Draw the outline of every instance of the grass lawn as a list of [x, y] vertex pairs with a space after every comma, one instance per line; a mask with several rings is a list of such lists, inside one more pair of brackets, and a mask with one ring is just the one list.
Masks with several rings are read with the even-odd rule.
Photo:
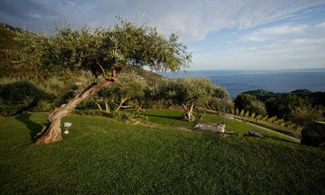
[[[94, 194], [119, 193], [180, 193], [184, 194], [247, 193], [271, 193], [290, 194], [294, 193], [317, 194], [325, 194], [325, 150], [321, 148], [303, 146], [293, 143], [285, 137], [270, 133], [273, 137], [266, 139], [240, 136], [251, 127], [238, 121], [226, 121], [226, 127], [240, 134], [236, 136], [224, 137], [214, 134], [195, 131], [191, 132], [178, 130], [172, 126], [182, 126], [191, 127], [192, 124], [179, 120], [181, 112], [164, 110], [158, 111], [150, 110], [144, 113], [150, 121], [160, 124], [156, 127], [128, 124], [104, 117], [72, 115], [64, 119], [73, 123], [69, 135], [65, 135], [63, 141], [46, 145], [37, 145], [31, 144], [31, 138], [46, 120], [46, 115], [42, 113], [34, 113], [29, 116], [11, 117], [0, 117], [0, 194], [7, 194], [25, 193], [30, 194], [49, 194], [61, 193], [65, 194], [82, 193]], [[219, 117], [212, 115], [205, 115], [203, 120], [212, 121], [220, 121]]]
[[[263, 128], [250, 123], [245, 123], [241, 121], [231, 119], [227, 119], [223, 118], [216, 114], [204, 113], [202, 117], [203, 122], [218, 123], [225, 122], [227, 131], [233, 131], [237, 133], [241, 136], [245, 134], [250, 130], [256, 130], [261, 132], [267, 135], [269, 139], [285, 141], [296, 143], [300, 142], [299, 140], [293, 137]], [[148, 117], [149, 122], [160, 124], [165, 126], [174, 127], [185, 127], [193, 129], [195, 122], [187, 122], [182, 120], [183, 112], [180, 110], [167, 110], [163, 109], [159, 110], [155, 110], [151, 109], [146, 111], [143, 115]]]

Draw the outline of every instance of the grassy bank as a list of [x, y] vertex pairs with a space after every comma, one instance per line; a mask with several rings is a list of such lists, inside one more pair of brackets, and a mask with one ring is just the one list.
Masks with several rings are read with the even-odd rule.
[[[324, 193], [325, 169], [325, 153], [323, 149], [298, 145], [276, 135], [272, 138], [264, 139], [240, 136], [250, 127], [238, 121], [225, 121], [227, 127], [239, 133], [238, 136], [223, 137], [214, 134], [199, 132], [191, 132], [176, 130], [175, 126], [186, 126], [190, 128], [192, 124], [179, 120], [180, 112], [159, 111], [152, 110], [145, 113], [149, 121], [159, 123], [157, 127], [127, 124], [104, 117], [71, 115], [65, 119], [73, 123], [69, 135], [64, 136], [64, 141], [47, 145], [31, 145], [31, 137], [46, 120], [46, 115], [42, 113], [37, 113], [27, 116], [0, 118], [0, 193], [5, 194], [26, 193], [30, 194], [45, 193], [61, 193], [65, 194], [80, 193], [161, 193], [266, 193]], [[220, 121], [216, 115], [206, 115], [204, 120], [213, 121]]]

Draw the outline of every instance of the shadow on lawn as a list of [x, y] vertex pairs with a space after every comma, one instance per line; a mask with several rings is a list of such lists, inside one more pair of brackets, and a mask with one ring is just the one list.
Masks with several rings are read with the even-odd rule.
[[147, 114], [145, 113], [143, 114], [144, 116], [153, 117], [165, 118], [168, 119], [179, 120], [183, 121], [183, 117], [181, 116], [170, 116], [166, 115], [152, 114]]
[[35, 141], [35, 137], [38, 132], [41, 131], [42, 128], [42, 124], [37, 123], [35, 122], [30, 119], [31, 114], [23, 114], [16, 116], [15, 119], [25, 124], [28, 130], [29, 130], [31, 141], [33, 142]]
[[297, 138], [297, 141], [289, 140], [282, 138], [281, 138], [274, 136], [268, 136], [268, 138], [279, 141], [290, 143], [296, 144], [300, 144], [300, 142]]

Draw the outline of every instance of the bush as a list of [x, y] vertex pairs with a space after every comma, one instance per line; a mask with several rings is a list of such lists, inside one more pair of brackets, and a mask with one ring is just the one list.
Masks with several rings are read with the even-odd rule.
[[274, 116], [268, 119], [266, 120], [269, 122], [273, 123], [277, 118], [277, 116]]
[[266, 115], [260, 120], [267, 121], [268, 121], [268, 115]]
[[263, 115], [266, 114], [266, 110], [265, 105], [264, 103], [260, 101], [253, 95], [243, 93], [239, 95], [238, 95], [234, 101], [235, 105], [235, 107], [239, 109], [243, 109], [254, 113]]
[[244, 110], [241, 110], [240, 114], [238, 115], [243, 116], [244, 116], [245, 112]]
[[261, 120], [263, 117], [263, 115], [257, 115], [256, 118], [257, 120]]
[[250, 117], [250, 114], [248, 110], [245, 114], [245, 117]]
[[197, 111], [194, 115], [195, 120], [194, 121], [195, 124], [202, 123], [203, 123], [203, 115], [205, 114], [198, 112]]
[[27, 81], [16, 81], [18, 82], [9, 83], [2, 85], [0, 85], [0, 115], [7, 116], [15, 115], [20, 113], [24, 111], [28, 111], [38, 106], [38, 103], [42, 100], [47, 100], [51, 99], [51, 96], [42, 90], [37, 87], [32, 83]]
[[33, 108], [33, 111], [38, 112], [48, 112], [52, 110], [53, 110], [54, 106], [52, 102], [47, 100], [40, 100], [37, 105], [37, 106]]
[[296, 126], [297, 125], [289, 121], [287, 122], [285, 122], [285, 126], [288, 128], [295, 128]]
[[256, 117], [255, 113], [252, 113], [251, 116], [252, 119], [255, 119], [255, 115]]
[[127, 123], [130, 122], [135, 122], [142, 119], [145, 119], [144, 116], [137, 112], [127, 112], [121, 111], [123, 112], [118, 112], [114, 114], [114, 118], [115, 118], [122, 121]]

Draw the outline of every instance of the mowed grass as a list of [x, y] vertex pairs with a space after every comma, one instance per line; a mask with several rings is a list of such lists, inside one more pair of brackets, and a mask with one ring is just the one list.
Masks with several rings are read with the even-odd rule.
[[[249, 123], [233, 119], [229, 119], [221, 117], [220, 115], [208, 113], [200, 113], [202, 116], [202, 122], [213, 123], [225, 123], [226, 127], [226, 130], [234, 132], [241, 136], [248, 133], [249, 130], [259, 131], [267, 135], [269, 139], [278, 140], [297, 143], [301, 142], [299, 140], [293, 137], [283, 134]], [[183, 112], [180, 110], [168, 110], [164, 109], [158, 110], [150, 109], [143, 113], [143, 115], [148, 117], [149, 122], [171, 127], [184, 127], [188, 128], [193, 129], [196, 124], [195, 122], [187, 122], [183, 120]]]
[[[0, 194], [7, 194], [67, 194], [148, 193], [154, 194], [159, 193], [205, 194], [226, 193], [270, 193], [291, 194], [295, 193], [316, 194], [325, 194], [325, 151], [321, 148], [303, 146], [279, 139], [262, 139], [251, 137], [235, 136], [225, 137], [209, 133], [181, 131], [171, 126], [163, 125], [168, 120], [175, 120], [174, 126], [185, 125], [190, 125], [176, 118], [148, 116], [149, 121], [157, 120], [163, 127], [152, 127], [128, 124], [104, 117], [71, 115], [64, 120], [73, 123], [69, 135], [65, 135], [63, 141], [46, 145], [37, 145], [31, 144], [31, 138], [46, 120], [46, 115], [42, 113], [34, 113], [28, 116], [0, 118]], [[209, 120], [219, 120], [211, 115]], [[178, 114], [171, 111], [170, 116]]]

